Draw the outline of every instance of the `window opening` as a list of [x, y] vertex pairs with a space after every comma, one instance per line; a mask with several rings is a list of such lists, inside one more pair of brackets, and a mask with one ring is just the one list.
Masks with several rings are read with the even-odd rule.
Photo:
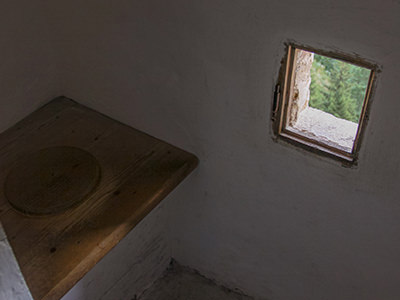
[[290, 45], [288, 49], [287, 57], [275, 93], [273, 112], [274, 130], [276, 134], [297, 144], [301, 144], [312, 150], [330, 155], [350, 162], [354, 161], [358, 150], [361, 132], [365, 125], [366, 113], [374, 75], [374, 67], [367, 64], [346, 58], [327, 55], [314, 51]]

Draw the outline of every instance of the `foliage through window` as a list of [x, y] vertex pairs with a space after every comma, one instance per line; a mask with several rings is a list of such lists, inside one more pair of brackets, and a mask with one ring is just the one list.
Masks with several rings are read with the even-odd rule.
[[335, 59], [320, 55], [314, 54], [314, 59], [312, 65], [311, 74], [310, 97], [309, 106], [331, 114], [339, 118], [358, 123], [360, 116], [367, 86], [370, 74], [370, 70]]
[[288, 49], [286, 60], [282, 67], [275, 95], [273, 111], [273, 126], [276, 135], [296, 144], [302, 144], [315, 152], [321, 152], [349, 162], [353, 162], [358, 151], [360, 138], [362, 130], [365, 125], [365, 121], [375, 70], [373, 65], [353, 59], [336, 55], [329, 55], [291, 45]]

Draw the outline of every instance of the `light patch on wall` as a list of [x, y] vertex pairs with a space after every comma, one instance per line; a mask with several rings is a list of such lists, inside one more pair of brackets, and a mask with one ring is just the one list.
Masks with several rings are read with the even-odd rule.
[[307, 48], [289, 45], [287, 51], [286, 59], [283, 63], [275, 93], [272, 116], [274, 132], [276, 136], [307, 149], [336, 158], [351, 164], [355, 162], [360, 145], [361, 136], [366, 124], [368, 106], [375, 73], [375, 66], [357, 59], [335, 53], [329, 53]]

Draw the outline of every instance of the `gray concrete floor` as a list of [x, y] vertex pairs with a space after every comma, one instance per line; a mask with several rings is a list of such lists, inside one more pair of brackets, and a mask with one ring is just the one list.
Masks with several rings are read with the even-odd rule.
[[154, 283], [151, 287], [140, 296], [138, 300], [251, 300], [252, 298], [242, 295], [223, 287], [219, 286], [212, 281], [202, 276], [188, 268], [181, 266], [175, 262], [173, 262], [170, 269], [166, 271], [165, 275]]

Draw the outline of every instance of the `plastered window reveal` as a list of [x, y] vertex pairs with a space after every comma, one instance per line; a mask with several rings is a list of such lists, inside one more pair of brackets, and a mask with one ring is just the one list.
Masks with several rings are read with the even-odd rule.
[[273, 112], [274, 128], [276, 134], [299, 142], [340, 158], [353, 162], [357, 149], [356, 145], [359, 138], [364, 119], [370, 93], [374, 72], [372, 68], [368, 68], [346, 61], [319, 54], [315, 52], [289, 46], [287, 55], [286, 64], [282, 67], [279, 85], [284, 90], [276, 96], [274, 107], [280, 108]]

